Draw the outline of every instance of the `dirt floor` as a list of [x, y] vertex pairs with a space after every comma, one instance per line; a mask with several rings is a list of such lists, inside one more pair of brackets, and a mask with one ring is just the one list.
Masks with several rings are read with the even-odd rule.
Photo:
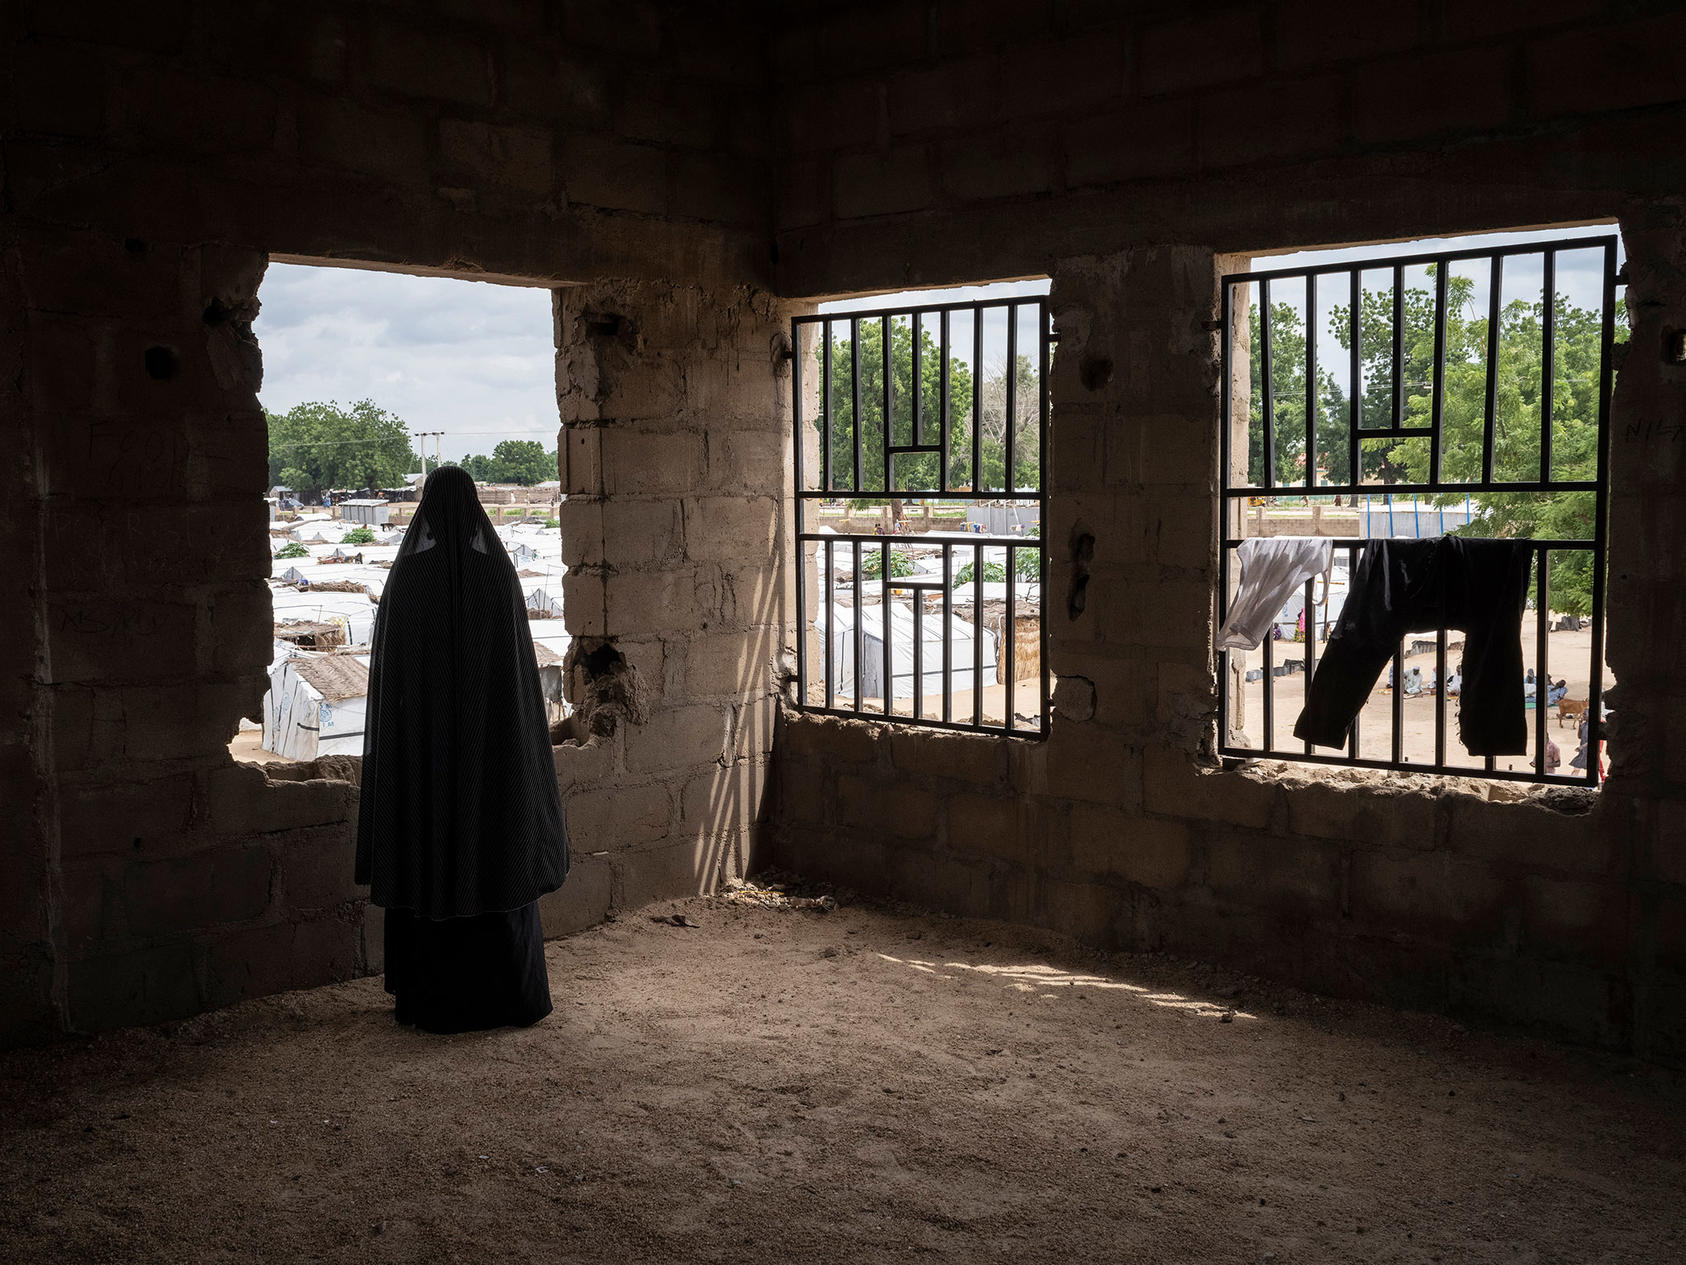
[[[378, 978], [265, 999], [179, 1024], [0, 1057], [0, 1257], [7, 1261], [692, 1261], [1657, 1262], [1686, 1260], [1686, 1086], [1675, 1075], [1529, 1038], [1471, 1033], [1444, 1019], [1329, 1001], [1154, 956], [1099, 958], [1026, 931], [847, 904], [833, 913], [742, 907], [714, 898], [644, 910], [548, 946], [556, 1013], [534, 1028], [438, 1038], [396, 1026]], [[698, 927], [653, 921], [678, 911]]]

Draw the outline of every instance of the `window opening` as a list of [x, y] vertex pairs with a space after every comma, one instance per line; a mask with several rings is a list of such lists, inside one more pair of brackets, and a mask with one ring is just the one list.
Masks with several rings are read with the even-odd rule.
[[[1608, 432], [1619, 240], [1613, 235], [1545, 239], [1237, 273], [1222, 278], [1223, 356], [1220, 626], [1238, 599], [1242, 553], [1265, 557], [1260, 540], [1281, 536], [1312, 538], [1289, 590], [1253, 591], [1255, 646], [1220, 647], [1221, 754], [1594, 786], [1602, 779]], [[1349, 597], [1371, 542], [1444, 535], [1526, 542], [1528, 575], [1522, 634], [1527, 749], [1521, 756], [1468, 756], [1447, 724], [1463, 718], [1466, 634], [1446, 625], [1402, 637], [1352, 721], [1343, 749], [1281, 733], [1285, 716], [1291, 729]], [[1280, 560], [1299, 546], [1281, 542], [1268, 548]]]
[[1042, 464], [1048, 418], [1046, 380], [1052, 337], [1045, 297], [1021, 292], [963, 302], [914, 303], [800, 317], [793, 321], [796, 537], [798, 544], [798, 701], [802, 710], [962, 730], [1041, 736], [1048, 728], [1050, 685], [1045, 642]]
[[565, 716], [560, 667], [569, 643], [561, 616], [562, 564], [559, 526], [551, 296], [547, 289], [279, 262], [270, 265], [260, 290], [264, 308], [255, 325], [267, 362], [262, 394], [269, 434], [268, 512], [272, 563], [268, 583], [273, 623], [273, 654], [261, 716], [245, 718], [229, 749], [234, 758], [256, 763], [361, 753], [370, 638], [388, 570], [415, 515], [423, 477], [441, 464], [462, 464], [474, 476], [485, 509], [520, 578], [552, 720]]

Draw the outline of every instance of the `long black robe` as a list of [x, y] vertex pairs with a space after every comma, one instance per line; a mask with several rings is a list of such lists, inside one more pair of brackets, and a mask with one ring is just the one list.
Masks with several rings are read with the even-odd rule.
[[400, 1019], [442, 1032], [537, 1020], [550, 1010], [535, 900], [563, 883], [568, 870], [568, 846], [540, 682], [518, 578], [464, 470], [447, 466], [432, 474], [383, 592], [374, 631], [359, 814], [356, 880], [370, 885], [372, 902], [387, 909], [387, 987], [396, 997]]

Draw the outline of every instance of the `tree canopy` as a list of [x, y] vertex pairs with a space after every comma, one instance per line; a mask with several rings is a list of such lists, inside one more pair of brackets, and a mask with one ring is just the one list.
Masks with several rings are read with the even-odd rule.
[[412, 449], [404, 421], [365, 398], [347, 409], [336, 402], [303, 402], [283, 414], [266, 413], [269, 441], [269, 483], [309, 492], [332, 488], [379, 488], [399, 485], [405, 474], [420, 469], [420, 459]]
[[[1493, 439], [1493, 478], [1508, 482], [1541, 481], [1543, 382], [1544, 299], [1514, 299], [1500, 308], [1497, 342]], [[1482, 478], [1489, 324], [1485, 301], [1477, 302], [1473, 277], [1448, 276], [1440, 478], [1446, 482], [1471, 482]], [[1580, 308], [1560, 292], [1555, 296], [1551, 419], [1551, 479], [1579, 481], [1596, 478], [1602, 312]], [[1306, 319], [1294, 302], [1272, 302], [1271, 323], [1275, 476], [1278, 484], [1297, 485], [1306, 481]], [[1471, 520], [1456, 533], [1480, 537], [1592, 539], [1595, 496], [1588, 492], [1499, 492], [1476, 493]], [[1398, 417], [1404, 428], [1429, 427], [1433, 413], [1434, 292], [1418, 287], [1403, 291]], [[1360, 431], [1394, 425], [1392, 291], [1364, 290], [1360, 303]], [[1318, 363], [1313, 403], [1318, 482], [1349, 484], [1349, 396], [1333, 366]], [[1375, 483], [1379, 494], [1391, 483], [1431, 482], [1429, 439], [1418, 437], [1360, 440], [1360, 482]], [[1591, 611], [1591, 552], [1557, 550], [1551, 555], [1549, 603], [1554, 609], [1583, 615]], [[1261, 338], [1252, 337], [1252, 389], [1249, 422], [1249, 481], [1261, 483], [1264, 469]], [[1352, 349], [1348, 306], [1329, 309], [1328, 332], [1346, 355]], [[1426, 496], [1428, 502], [1447, 507], [1465, 502], [1463, 491]], [[1260, 329], [1257, 303], [1250, 308], [1251, 329]]]
[[[974, 392], [978, 387], [971, 364], [951, 354], [948, 375], [948, 489], [958, 491], [995, 489], [1006, 495], [1006, 368], [986, 366], [979, 399], [981, 487], [976, 484], [972, 463]], [[884, 463], [884, 377], [883, 322], [876, 318], [860, 321], [860, 385], [862, 470], [858, 487], [862, 492], [930, 492], [940, 496], [941, 458], [939, 453], [893, 454], [894, 488], [886, 486]], [[832, 488], [842, 490], [854, 485], [855, 426], [852, 340], [846, 337], [833, 342], [830, 379]], [[1014, 431], [1015, 484], [1021, 488], [1038, 488], [1040, 475], [1038, 377], [1031, 357], [1019, 355], [1015, 369]], [[891, 443], [896, 446], [913, 444], [914, 340], [910, 319], [891, 319]], [[920, 444], [939, 445], [943, 397], [941, 346], [933, 335], [934, 319], [921, 323], [919, 346]], [[823, 403], [811, 424], [824, 435]], [[816, 364], [823, 366], [822, 349], [816, 349]]]
[[467, 469], [473, 478], [481, 482], [517, 484], [527, 486], [556, 479], [558, 475], [558, 459], [556, 450], [547, 450], [540, 442], [524, 440], [505, 440], [496, 445], [490, 456], [480, 454], [465, 456], [458, 464]]

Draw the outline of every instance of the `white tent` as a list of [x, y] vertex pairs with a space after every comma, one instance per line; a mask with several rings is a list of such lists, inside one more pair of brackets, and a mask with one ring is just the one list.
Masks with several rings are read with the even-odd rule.
[[555, 618], [561, 618], [563, 610], [561, 601], [552, 597], [544, 587], [537, 587], [526, 596], [526, 608], [531, 611], [546, 613]]
[[368, 684], [369, 655], [299, 654], [278, 660], [271, 668], [270, 688], [265, 698], [263, 747], [287, 759], [308, 760], [331, 754], [361, 755], [362, 751]]
[[342, 624], [345, 630], [347, 644], [369, 644], [378, 607], [363, 593], [325, 592], [317, 590], [296, 591], [292, 589], [272, 587], [271, 594], [274, 620], [278, 623], [289, 619]]
[[[955, 692], [970, 691], [974, 683], [974, 654], [981, 656], [984, 681], [994, 684], [996, 657], [995, 635], [987, 629], [982, 630], [956, 615], [950, 621], [951, 638], [950, 689]], [[893, 700], [912, 699], [914, 692], [914, 655], [915, 613], [910, 603], [893, 602], [890, 620]], [[884, 656], [882, 606], [863, 606], [860, 612], [861, 649], [860, 684], [862, 697], [883, 698]], [[918, 622], [922, 655], [920, 687], [924, 700], [940, 699], [943, 688], [943, 617], [940, 609], [924, 611]], [[855, 690], [854, 635], [855, 609], [838, 603], [832, 608], [835, 625], [830, 635], [837, 697], [852, 700]], [[814, 626], [823, 632], [826, 626], [824, 606], [815, 615]]]

